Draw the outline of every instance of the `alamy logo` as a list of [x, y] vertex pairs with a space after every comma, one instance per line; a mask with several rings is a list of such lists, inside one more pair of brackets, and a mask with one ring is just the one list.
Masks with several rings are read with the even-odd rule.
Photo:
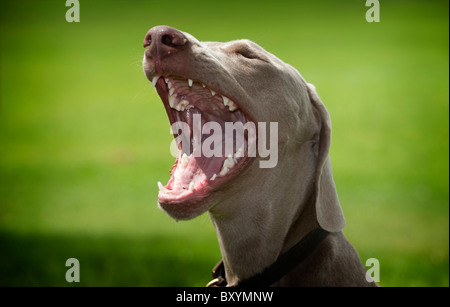
[[65, 17], [67, 22], [71, 23], [74, 22], [80, 22], [80, 5], [78, 0], [67, 0], [65, 5], [66, 7], [70, 7], [67, 11]]
[[[259, 161], [260, 168], [272, 168], [276, 166], [278, 161], [278, 122], [270, 122], [269, 129], [269, 136], [267, 136], [267, 126], [265, 122], [258, 122], [258, 128], [254, 122], [225, 122], [224, 128], [217, 122], [212, 121], [202, 124], [201, 114], [194, 114], [193, 119], [192, 132], [189, 123], [178, 121], [171, 125], [171, 133], [176, 136], [171, 145], [171, 153], [176, 159], [177, 153], [175, 149], [181, 143], [183, 153], [190, 153], [195, 157], [223, 157], [234, 156], [237, 158], [244, 157], [245, 153], [250, 157], [256, 157], [258, 152], [259, 157], [268, 159]], [[207, 134], [206, 138], [202, 137]]]
[[378, 259], [374, 258], [370, 258], [366, 260], [365, 266], [368, 267], [366, 274], [366, 278], [367, 282], [380, 282], [380, 264]]
[[375, 22], [380, 22], [380, 5], [378, 0], [367, 0], [365, 5], [366, 7], [370, 7], [367, 11], [365, 17], [366, 17], [366, 21], [370, 23]]
[[70, 283], [75, 282], [80, 282], [80, 264], [77, 258], [68, 258], [65, 264], [66, 267], [70, 267], [66, 272], [65, 277], [66, 281]]

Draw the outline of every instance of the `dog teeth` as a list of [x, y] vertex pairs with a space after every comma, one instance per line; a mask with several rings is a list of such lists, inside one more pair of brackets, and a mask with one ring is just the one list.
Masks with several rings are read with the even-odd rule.
[[216, 179], [217, 175], [218, 174], [214, 174], [210, 179], [212, 181], [214, 181]]
[[169, 102], [169, 106], [173, 109], [177, 110], [178, 111], [184, 111], [187, 109], [193, 108], [195, 106], [191, 105], [190, 105], [189, 101], [184, 99], [180, 101], [176, 95], [174, 95], [174, 90], [172, 87], [169, 92], [169, 96], [168, 98]]
[[175, 108], [176, 104], [177, 97], [173, 95], [169, 95], [169, 104], [171, 108]]
[[223, 103], [225, 106], [229, 106], [228, 105], [230, 101], [230, 99], [225, 96], [222, 95]]
[[[185, 100], [181, 100], [175, 107], [175, 109], [179, 111], [184, 111], [187, 107], [188, 109], [189, 104], [189, 101]], [[192, 105], [191, 107], [193, 107]]]
[[[229, 173], [229, 172], [237, 163], [238, 162], [236, 154], [233, 155], [229, 154], [227, 158], [224, 160], [222, 168], [220, 172], [219, 173], [220, 176], [224, 176]], [[214, 180], [216, 177], [216, 175], [215, 175], [209, 180]]]
[[244, 146], [241, 146], [236, 152], [234, 156], [236, 158], [244, 157]]
[[[164, 80], [167, 85], [169, 92], [168, 98], [170, 107], [178, 111], [184, 111], [190, 109], [195, 107], [189, 103], [187, 99], [180, 100], [175, 92], [176, 90], [172, 82], [169, 78], [164, 78]], [[223, 95], [220, 95], [222, 98], [224, 106], [229, 108], [230, 113], [239, 109], [237, 105], [229, 98]], [[152, 84], [155, 86], [160, 76], [161, 75], [157, 75], [152, 78]], [[191, 87], [193, 86], [193, 79], [187, 79], [188, 86]], [[208, 89], [214, 97], [217, 92], [209, 88]], [[203, 83], [201, 83], [203, 88], [207, 88], [207, 86]]]
[[186, 167], [190, 160], [191, 156], [187, 156], [186, 152], [185, 154], [184, 152], [183, 154], [180, 162], [181, 166]]
[[229, 169], [233, 168], [235, 164], [235, 162], [232, 155], [230, 154], [224, 162], [223, 165], [223, 167], [225, 167]]
[[237, 110], [238, 108], [236, 104], [230, 99], [227, 97], [222, 95], [223, 103], [226, 107], [227, 105], [228, 107], [231, 112]]
[[157, 75], [153, 77], [152, 80], [152, 86], [155, 87], [157, 82], [160, 77], [160, 75]]
[[159, 191], [165, 193], [170, 192], [170, 190], [169, 190], [163, 186], [161, 182], [158, 182], [158, 185]]
[[164, 78], [166, 84], [169, 86], [170, 83], [169, 80], [170, 82], [169, 78]]
[[228, 105], [229, 110], [232, 112], [238, 109], [237, 105], [232, 101], [230, 101]]
[[229, 171], [228, 167], [224, 166], [223, 167], [221, 171], [220, 171], [219, 175], [223, 176], [227, 174]]
[[194, 189], [194, 182], [192, 182], [194, 181], [190, 182], [189, 187], [189, 191], [193, 191]]

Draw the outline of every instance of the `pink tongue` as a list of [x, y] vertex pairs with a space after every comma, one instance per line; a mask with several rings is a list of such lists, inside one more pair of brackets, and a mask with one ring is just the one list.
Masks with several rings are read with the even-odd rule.
[[198, 167], [199, 171], [205, 174], [207, 179], [209, 179], [214, 176], [215, 173], [218, 177], [220, 171], [222, 168], [223, 163], [225, 159], [224, 157], [213, 157], [209, 158], [201, 157], [194, 157], [195, 161], [195, 163]]
[[223, 164], [225, 158], [219, 157], [213, 157], [209, 158], [203, 157], [195, 157], [192, 155], [187, 165], [183, 165], [180, 158], [178, 161], [177, 166], [178, 167], [172, 170], [172, 177], [167, 186], [168, 189], [182, 192], [188, 190], [193, 183], [193, 188], [198, 188], [208, 180], [215, 178], [214, 175], [218, 176]]

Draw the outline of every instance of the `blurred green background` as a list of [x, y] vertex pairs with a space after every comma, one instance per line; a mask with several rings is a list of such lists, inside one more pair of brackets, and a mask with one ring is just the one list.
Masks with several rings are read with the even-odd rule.
[[[335, 180], [347, 222], [344, 232], [357, 249], [363, 261], [372, 257], [380, 260], [380, 286], [449, 286], [449, 280], [449, 9], [447, 1], [380, 1], [381, 23], [367, 23], [365, 1], [222, 1], [85, 1], [81, 0], [80, 23], [67, 23], [65, 0], [55, 1], [3, 1], [1, 6], [0, 197], [0, 286], [204, 286], [210, 279], [210, 270], [221, 257], [214, 230], [206, 214], [192, 221], [176, 223], [157, 207], [157, 181], [167, 182], [174, 159], [169, 153], [171, 137], [163, 105], [142, 72], [143, 39], [148, 29], [158, 24], [166, 24], [190, 33], [200, 40], [225, 41], [242, 38], [251, 39], [299, 70], [308, 82], [315, 84], [331, 115], [333, 123], [332, 161]], [[77, 258], [81, 266], [81, 283], [72, 285], [65, 281], [65, 260], [72, 257]]]

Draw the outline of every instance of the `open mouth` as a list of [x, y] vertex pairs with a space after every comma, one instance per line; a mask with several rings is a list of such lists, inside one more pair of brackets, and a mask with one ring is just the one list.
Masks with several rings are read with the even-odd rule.
[[[177, 155], [176, 160], [170, 172], [170, 179], [165, 186], [158, 182], [159, 189], [158, 200], [160, 204], [190, 203], [198, 201], [206, 197], [213, 191], [221, 187], [242, 171], [252, 159], [248, 154], [249, 142], [255, 142], [256, 134], [250, 135], [246, 129], [238, 129], [245, 126], [250, 121], [234, 100], [230, 97], [217, 92], [211, 89], [203, 83], [181, 77], [156, 75], [152, 78], [152, 82], [164, 104], [177, 145]], [[185, 127], [191, 132], [187, 134], [175, 127]]]

